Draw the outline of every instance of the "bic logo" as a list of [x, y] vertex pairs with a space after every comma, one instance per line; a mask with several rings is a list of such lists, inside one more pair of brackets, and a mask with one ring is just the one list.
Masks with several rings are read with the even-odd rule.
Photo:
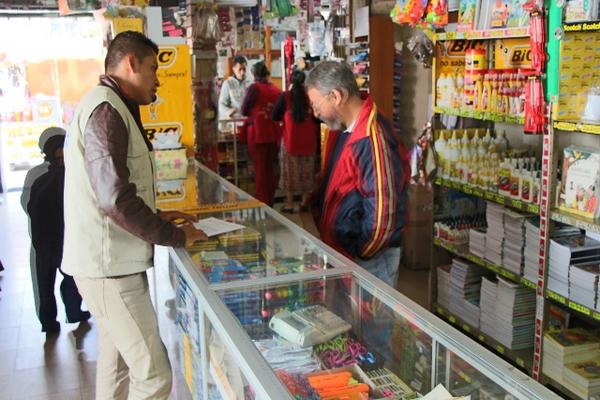
[[510, 58], [513, 65], [519, 65], [532, 62], [531, 61], [531, 50], [528, 48], [516, 48], [512, 50], [512, 54]]
[[161, 47], [157, 58], [158, 60], [159, 68], [168, 68], [174, 64], [177, 57], [177, 49], [174, 47]]
[[159, 134], [181, 134], [183, 130], [182, 125], [176, 122], [166, 122], [168, 123], [146, 124], [144, 126], [144, 130], [148, 139], [153, 142]]

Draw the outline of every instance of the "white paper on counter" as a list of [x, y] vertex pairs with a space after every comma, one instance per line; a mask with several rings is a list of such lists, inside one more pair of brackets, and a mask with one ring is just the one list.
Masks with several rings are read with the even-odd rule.
[[212, 217], [200, 220], [193, 225], [197, 228], [201, 230], [209, 237], [210, 237], [234, 231], [245, 228], [245, 226], [238, 224], [229, 222]]
[[446, 389], [442, 384], [438, 384], [433, 390], [423, 397], [421, 397], [421, 400], [464, 400], [470, 400], [471, 396], [461, 397], [453, 397]]

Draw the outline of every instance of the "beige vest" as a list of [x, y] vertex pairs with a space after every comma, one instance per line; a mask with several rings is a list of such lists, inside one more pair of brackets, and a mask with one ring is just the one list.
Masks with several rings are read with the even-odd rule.
[[65, 221], [65, 236], [62, 265], [64, 272], [77, 277], [98, 278], [132, 274], [143, 271], [152, 266], [153, 256], [153, 246], [125, 230], [116, 224], [97, 207], [97, 200], [85, 168], [85, 146], [84, 133], [89, 117], [96, 107], [104, 102], [110, 103], [120, 114], [127, 128], [128, 134], [127, 165], [130, 172], [129, 182], [136, 184], [137, 194], [152, 209], [156, 211], [152, 154], [148, 149], [137, 124], [125, 104], [111, 88], [97, 86], [81, 100], [67, 134], [64, 151], [65, 167], [64, 215]]

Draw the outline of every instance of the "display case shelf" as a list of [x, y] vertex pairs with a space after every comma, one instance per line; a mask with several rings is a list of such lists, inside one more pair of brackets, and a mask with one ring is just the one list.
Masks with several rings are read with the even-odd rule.
[[437, 246], [442, 248], [457, 256], [464, 258], [505, 278], [513, 282], [521, 284], [532, 289], [536, 289], [536, 284], [517, 274], [504, 268], [479, 257], [465, 250], [460, 247], [446, 242], [438, 238], [435, 238], [433, 243]]
[[600, 124], [592, 124], [581, 122], [554, 121], [553, 126], [556, 129], [564, 131], [586, 133], [591, 134], [600, 135]]
[[434, 182], [437, 185], [446, 187], [461, 191], [467, 194], [472, 195], [518, 210], [535, 214], [539, 214], [539, 205], [520, 201], [512, 198], [465, 184], [447, 179], [440, 178], [436, 178]]
[[463, 39], [472, 40], [488, 39], [509, 38], [517, 38], [528, 37], [528, 27], [521, 27], [517, 28], [494, 29], [484, 30], [478, 30], [466, 32], [449, 32], [439, 33], [435, 35], [435, 41], [454, 40], [459, 40]]
[[453, 115], [466, 118], [489, 121], [522, 125], [524, 124], [524, 117], [515, 116], [482, 111], [450, 108], [440, 107], [436, 106], [434, 109], [434, 113], [442, 114]]
[[592, 232], [600, 234], [600, 219], [591, 219], [587, 218], [571, 213], [556, 210], [551, 213], [551, 218], [552, 220], [580, 228], [585, 230], [589, 232]]
[[[509, 349], [505, 346], [478, 329], [471, 326], [458, 317], [441, 306], [437, 304], [434, 307], [435, 313], [449, 323], [477, 340], [496, 353], [503, 357], [508, 359], [521, 368], [525, 370], [529, 373], [531, 372], [533, 355], [532, 349], [514, 351]], [[470, 376], [463, 376], [459, 374], [465, 381], [469, 382]]]

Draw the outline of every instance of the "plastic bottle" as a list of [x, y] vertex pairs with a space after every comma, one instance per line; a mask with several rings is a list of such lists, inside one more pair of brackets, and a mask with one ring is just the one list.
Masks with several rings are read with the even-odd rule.
[[445, 81], [445, 74], [441, 73], [438, 78], [436, 82], [436, 105], [440, 107], [444, 107], [443, 102], [444, 87]]
[[462, 105], [464, 101], [463, 99], [464, 93], [464, 79], [463, 75], [459, 74], [458, 74], [455, 81], [456, 83], [456, 103], [452, 106], [456, 108], [461, 108]]
[[532, 186], [533, 180], [532, 171], [526, 170], [522, 173], [521, 182], [521, 195], [520, 200], [527, 203], [532, 203], [531, 193], [532, 195]]
[[498, 174], [498, 193], [505, 195], [510, 195], [510, 188], [511, 168], [511, 164], [509, 159], [504, 159], [500, 164]]
[[434, 146], [438, 156], [440, 170], [442, 178], [444, 177], [445, 171], [446, 166], [445, 166], [447, 155], [447, 144], [444, 135], [444, 131], [440, 131], [438, 139], [435, 142]]
[[498, 154], [502, 156], [505, 155], [508, 150], [508, 141], [507, 139], [504, 131], [500, 131], [496, 136], [495, 143]]

